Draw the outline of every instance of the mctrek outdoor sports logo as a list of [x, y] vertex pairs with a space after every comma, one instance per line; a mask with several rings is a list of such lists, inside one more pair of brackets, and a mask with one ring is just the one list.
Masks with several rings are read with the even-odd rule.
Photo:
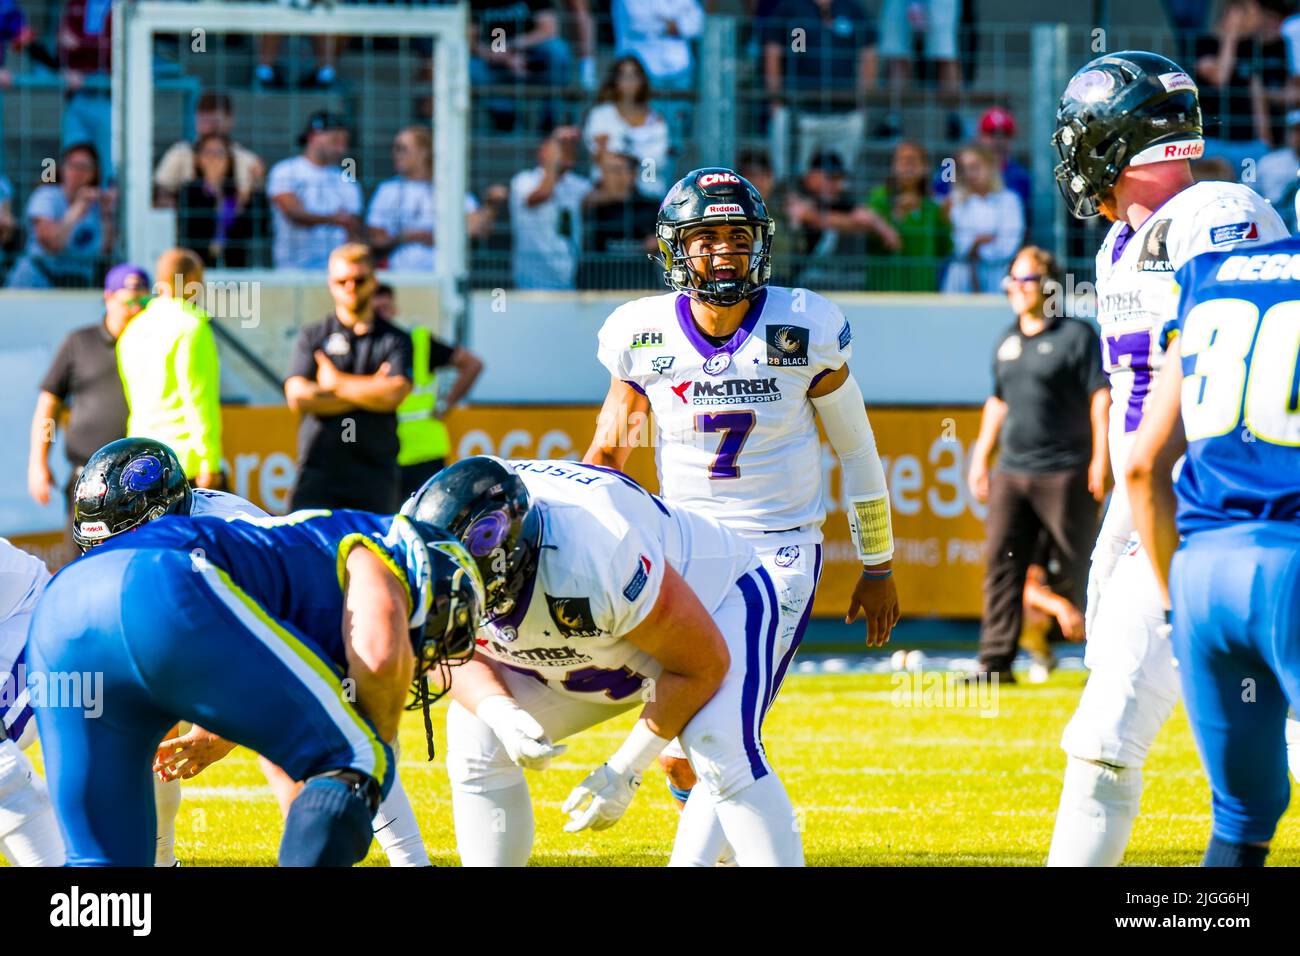
[[[735, 405], [766, 403], [780, 401], [783, 397], [776, 377], [771, 378], [708, 380], [686, 380], [670, 388], [684, 404], [699, 406]], [[688, 389], [691, 397], [687, 398]]]

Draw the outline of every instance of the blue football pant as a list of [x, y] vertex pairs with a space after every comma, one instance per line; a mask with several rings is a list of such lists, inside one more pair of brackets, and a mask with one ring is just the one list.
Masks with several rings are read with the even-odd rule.
[[1300, 711], [1300, 526], [1279, 522], [1249, 522], [1193, 533], [1175, 554], [1171, 574], [1173, 648], [1191, 724], [1213, 791], [1213, 835], [1231, 843], [1258, 843], [1270, 840], [1290, 798], [1285, 733], [1288, 704]]
[[[179, 551], [123, 549], [79, 559], [54, 578], [37, 608], [29, 638], [30, 680], [65, 689], [34, 701], [50, 790], [72, 865], [153, 865], [156, 826], [151, 770], [156, 747], [168, 728], [183, 718], [265, 755], [298, 781], [334, 769], [350, 768], [375, 777], [386, 795], [394, 777], [392, 752], [343, 692], [340, 670], [311, 639], [268, 614], [220, 569]], [[78, 700], [65, 691], [77, 682], [82, 690]]]

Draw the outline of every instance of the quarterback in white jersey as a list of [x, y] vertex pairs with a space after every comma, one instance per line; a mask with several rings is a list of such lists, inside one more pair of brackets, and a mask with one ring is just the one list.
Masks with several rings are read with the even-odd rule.
[[[574, 790], [562, 808], [572, 817], [565, 830], [603, 829], [618, 822], [640, 784], [641, 775], [673, 737], [679, 736], [710, 792], [689, 809], [718, 819], [741, 865], [802, 865], [802, 847], [790, 800], [764, 754], [760, 730], [778, 664], [776, 588], [748, 543], [706, 514], [666, 504], [620, 472], [567, 461], [504, 461], [479, 456], [459, 461], [430, 480], [403, 508], [403, 514], [452, 530], [479, 562], [487, 587], [489, 615], [474, 659], [456, 670], [448, 716], [447, 755], [458, 849], [465, 865], [524, 865], [531, 853], [534, 817], [522, 768], [542, 769], [565, 747], [556, 742], [637, 706], [642, 716], [621, 748]], [[681, 843], [682, 827], [672, 861], [691, 860], [703, 850]]]
[[[864, 570], [850, 605], [848, 620], [865, 611], [869, 646], [884, 645], [899, 613], [891, 566], [893, 547], [887, 488], [860, 389], [847, 368], [853, 332], [836, 305], [812, 291], [768, 286], [773, 223], [756, 188], [730, 169], [709, 168], [692, 171], [670, 190], [660, 210], [657, 228], [670, 293], [636, 300], [613, 311], [600, 331], [598, 357], [611, 374], [611, 384], [586, 461], [622, 470], [633, 447], [646, 441], [628, 425], [654, 411], [657, 474], [665, 501], [705, 511], [750, 540], [778, 587], [781, 609], [779, 687], [806, 629], [822, 564], [823, 478], [821, 445], [814, 413], [820, 418], [843, 467], [851, 530]], [[675, 797], [685, 800], [695, 776], [674, 747], [664, 761]]]
[[[1121, 477], [1162, 361], [1160, 333], [1177, 312], [1176, 270], [1197, 254], [1286, 236], [1284, 224], [1269, 204], [1244, 184], [1193, 181], [1188, 160], [1202, 155], [1201, 118], [1194, 82], [1172, 61], [1149, 52], [1125, 51], [1096, 58], [1075, 74], [1061, 99], [1054, 142], [1062, 158], [1056, 177], [1071, 211], [1080, 219], [1103, 213], [1114, 222], [1097, 255], [1097, 296], [1103, 361], [1112, 389], [1109, 443], [1113, 473]], [[1092, 557], [1087, 600], [1085, 662], [1091, 673], [1077, 710], [1062, 736], [1068, 764], [1047, 865], [1078, 866], [1117, 865], [1121, 860], [1140, 806], [1143, 765], [1154, 738], [1176, 704], [1179, 689], [1169, 642], [1164, 631], [1164, 602], [1151, 565], [1136, 536], [1124, 481], [1118, 480]]]

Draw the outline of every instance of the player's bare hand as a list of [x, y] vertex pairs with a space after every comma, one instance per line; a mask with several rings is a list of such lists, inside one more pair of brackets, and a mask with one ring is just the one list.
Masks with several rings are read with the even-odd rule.
[[863, 573], [855, 585], [845, 623], [852, 624], [862, 612], [867, 624], [867, 638], [866, 643], [868, 647], [883, 647], [889, 640], [892, 629], [902, 616], [893, 575], [886, 577], [874, 577]]
[[156, 752], [153, 770], [164, 780], [188, 779], [194, 777], [208, 766], [230, 753], [236, 745], [194, 724], [186, 734], [163, 741]]

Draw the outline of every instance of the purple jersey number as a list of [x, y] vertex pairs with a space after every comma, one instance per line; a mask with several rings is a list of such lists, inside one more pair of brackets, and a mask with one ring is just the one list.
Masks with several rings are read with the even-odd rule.
[[567, 672], [562, 683], [567, 690], [578, 693], [590, 693], [603, 692], [613, 700], [621, 700], [640, 691], [646, 678], [627, 667], [612, 669], [593, 666]]
[[741, 477], [737, 459], [756, 421], [755, 412], [745, 411], [700, 414], [695, 417], [695, 431], [704, 433], [723, 432], [715, 457], [709, 468], [709, 478], [714, 479], [732, 479]]
[[[1152, 333], [1148, 331], [1138, 331], [1106, 336], [1105, 341], [1108, 372], [1127, 367], [1133, 374], [1133, 382], [1125, 414], [1125, 434], [1136, 431], [1141, 421], [1144, 402], [1151, 389], [1153, 370], [1150, 362], [1152, 346]], [[1126, 363], [1120, 360], [1125, 356], [1130, 357]]]
[[[613, 700], [622, 700], [640, 691], [648, 678], [625, 666], [620, 668], [605, 668], [590, 666], [567, 672], [561, 682], [565, 689], [577, 693], [604, 693]], [[502, 663], [506, 668], [546, 684], [547, 680], [539, 671], [512, 664]]]

